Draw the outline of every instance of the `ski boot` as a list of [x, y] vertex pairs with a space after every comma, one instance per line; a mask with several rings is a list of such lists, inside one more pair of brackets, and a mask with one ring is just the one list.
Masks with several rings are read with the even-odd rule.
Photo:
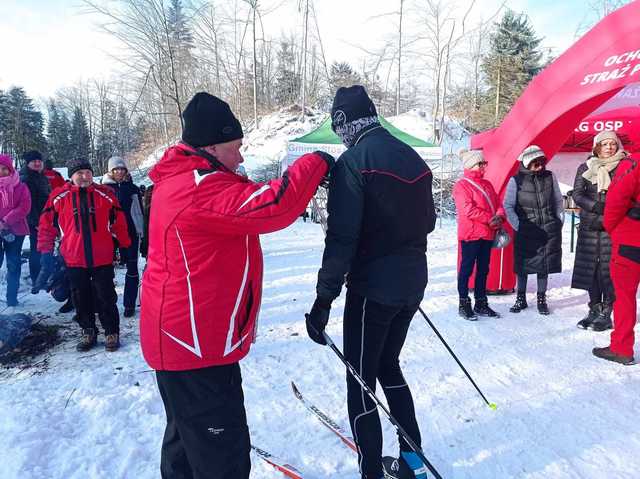
[[414, 475], [408, 467], [402, 460], [387, 456], [382, 458], [383, 472], [383, 479], [414, 479]]
[[382, 461], [383, 465], [384, 478], [393, 479], [427, 479], [427, 469], [426, 467], [416, 453], [412, 451], [403, 451], [400, 458], [397, 459], [392, 457], [383, 457]]
[[598, 316], [600, 312], [602, 305], [600, 304], [596, 304], [591, 306], [587, 315], [581, 320], [577, 323], [577, 327], [583, 329], [589, 329]]
[[528, 308], [528, 306], [525, 293], [517, 293], [516, 301], [515, 301], [514, 305], [510, 308], [510, 312], [514, 313], [518, 313], [523, 310], [527, 308]]
[[471, 300], [468, 298], [460, 298], [459, 305], [459, 316], [467, 320], [474, 321], [478, 319], [471, 305]]
[[490, 308], [488, 304], [488, 300], [486, 299], [477, 299], [474, 306], [473, 310], [478, 316], [495, 317], [500, 317], [500, 314], [499, 314], [491, 308]]

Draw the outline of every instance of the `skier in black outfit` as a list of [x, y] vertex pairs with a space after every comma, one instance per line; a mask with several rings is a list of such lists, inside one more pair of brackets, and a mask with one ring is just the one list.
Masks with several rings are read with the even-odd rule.
[[51, 192], [50, 183], [44, 173], [44, 163], [41, 153], [35, 150], [31, 150], [23, 154], [24, 165], [20, 171], [20, 180], [27, 185], [31, 195], [31, 209], [27, 218], [30, 234], [30, 243], [29, 268], [32, 286], [34, 286], [38, 277], [41, 265], [41, 254], [37, 251], [38, 235], [38, 227], [40, 216]]
[[102, 184], [112, 188], [118, 199], [127, 221], [129, 235], [132, 241], [129, 248], [120, 248], [120, 256], [126, 265], [126, 271], [123, 301], [124, 309], [124, 317], [134, 317], [139, 284], [138, 255], [140, 244], [140, 238], [143, 233], [143, 211], [140, 190], [132, 181], [128, 173], [128, 166], [123, 158], [115, 156], [108, 159], [108, 172], [102, 177]]
[[[317, 297], [307, 318], [307, 330], [311, 339], [320, 344], [326, 344], [322, 333], [328, 321], [332, 301], [339, 296], [346, 275], [347, 294], [344, 315], [344, 355], [374, 391], [377, 378], [381, 383], [392, 414], [418, 445], [421, 440], [411, 394], [402, 374], [398, 358], [406, 337], [410, 322], [422, 299], [427, 282], [427, 267], [426, 256], [427, 236], [434, 228], [436, 218], [432, 194], [432, 174], [427, 165], [412, 148], [395, 138], [380, 125], [375, 107], [363, 87], [358, 85], [337, 90], [332, 109], [332, 128], [341, 138], [347, 148], [331, 172], [328, 201], [328, 224], [322, 266], [318, 274]], [[380, 479], [383, 475], [381, 456], [382, 448], [381, 425], [375, 404], [352, 377], [347, 376], [347, 386], [350, 423], [358, 449], [360, 471], [363, 479]], [[400, 436], [401, 457], [418, 478], [426, 477], [426, 467]]]

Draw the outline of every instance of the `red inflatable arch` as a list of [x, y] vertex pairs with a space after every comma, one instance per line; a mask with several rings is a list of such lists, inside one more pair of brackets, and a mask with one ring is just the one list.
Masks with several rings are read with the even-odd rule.
[[[491, 182], [502, 197], [507, 183], [517, 168], [517, 157], [523, 149], [532, 144], [536, 144], [544, 150], [548, 158], [552, 158], [571, 138], [584, 120], [610, 100], [626, 86], [640, 81], [640, 0], [637, 0], [607, 16], [543, 71], [535, 77], [498, 128], [473, 136], [470, 147], [482, 149], [488, 162], [486, 177]], [[515, 276], [513, 272], [513, 253], [512, 246], [503, 250], [494, 250], [487, 287], [491, 291], [511, 291], [515, 286]]]

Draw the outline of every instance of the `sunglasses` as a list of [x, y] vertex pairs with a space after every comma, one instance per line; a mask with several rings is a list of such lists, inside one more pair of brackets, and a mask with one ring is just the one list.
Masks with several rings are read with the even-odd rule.
[[544, 166], [545, 164], [545, 162], [537, 159], [531, 162], [529, 166], [531, 168], [539, 168]]

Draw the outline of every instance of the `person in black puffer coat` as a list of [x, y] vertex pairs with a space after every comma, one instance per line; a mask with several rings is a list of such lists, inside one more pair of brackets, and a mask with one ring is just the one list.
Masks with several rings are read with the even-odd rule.
[[37, 251], [38, 235], [38, 227], [40, 216], [51, 192], [50, 183], [44, 173], [44, 163], [41, 153], [35, 150], [31, 150], [23, 154], [24, 165], [20, 171], [20, 180], [27, 185], [31, 195], [31, 209], [27, 218], [30, 234], [30, 243], [29, 268], [32, 285], [35, 286], [40, 270], [41, 254]]
[[594, 139], [593, 155], [578, 168], [574, 184], [573, 197], [580, 210], [580, 220], [572, 282], [572, 288], [587, 290], [589, 294], [589, 313], [576, 325], [580, 328], [601, 331], [613, 328], [611, 316], [615, 294], [610, 274], [611, 246], [610, 236], [604, 229], [603, 223], [606, 195], [618, 165], [627, 156], [617, 135], [611, 131], [600, 132]]
[[563, 198], [555, 175], [545, 168], [547, 161], [545, 154], [538, 146], [532, 145], [524, 150], [519, 159], [521, 164], [518, 172], [508, 183], [504, 201], [504, 208], [509, 222], [515, 231], [514, 248], [514, 270], [517, 276], [517, 297], [514, 305], [509, 311], [517, 313], [528, 307], [526, 297], [527, 275], [537, 274], [538, 283], [537, 296], [538, 312], [543, 315], [550, 314], [546, 299], [548, 275], [562, 271], [562, 229], [564, 218]]
[[[332, 128], [347, 148], [331, 171], [327, 207], [328, 216], [325, 248], [316, 288], [317, 297], [307, 319], [307, 330], [311, 339], [320, 344], [326, 344], [323, 334], [332, 303], [339, 295], [346, 277], [347, 292], [344, 310], [344, 353], [346, 360], [358, 370], [368, 385], [374, 390], [377, 378], [382, 386], [392, 414], [416, 443], [420, 445], [420, 432], [416, 421], [411, 393], [402, 375], [398, 359], [412, 318], [422, 300], [427, 282], [427, 263], [426, 258], [427, 236], [434, 228], [436, 218], [432, 193], [432, 174], [428, 166], [412, 148], [394, 137], [380, 125], [374, 105], [363, 87], [358, 85], [337, 90], [332, 109]], [[351, 427], [357, 444], [362, 478], [379, 479], [383, 475], [381, 458], [382, 440], [379, 418], [374, 404], [354, 378], [347, 375], [347, 401]], [[400, 439], [401, 458], [411, 470], [419, 470], [424, 466], [404, 439]]]
[[108, 159], [108, 172], [102, 177], [102, 184], [112, 188], [126, 217], [131, 246], [124, 248], [120, 248], [120, 255], [126, 265], [127, 271], [125, 277], [125, 283], [123, 299], [124, 311], [124, 317], [134, 317], [139, 283], [138, 258], [140, 239], [143, 233], [143, 213], [140, 190], [132, 181], [128, 171], [128, 166], [123, 158], [115, 156]]

